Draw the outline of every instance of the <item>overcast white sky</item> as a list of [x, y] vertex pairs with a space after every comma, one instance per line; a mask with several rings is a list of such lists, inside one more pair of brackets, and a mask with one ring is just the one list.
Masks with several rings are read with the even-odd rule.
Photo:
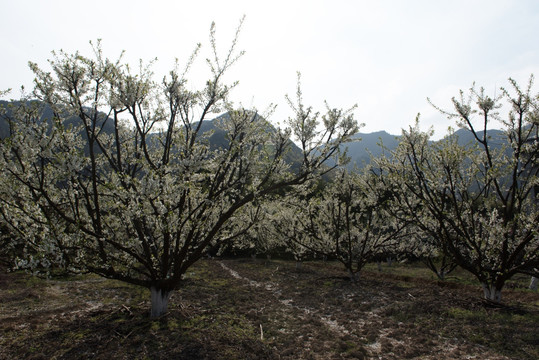
[[[374, 1], [331, 0], [309, 1], [280, 0], [264, 1], [165, 1], [107, 0], [77, 1], [1, 0], [0, 40], [2, 45], [0, 89], [13, 88], [10, 98], [18, 98], [20, 85], [31, 88], [32, 75], [26, 63], [32, 61], [45, 66], [52, 50], [80, 51], [84, 54], [91, 54], [88, 40], [103, 39], [103, 47], [108, 57], [115, 58], [125, 49], [128, 61], [159, 59], [154, 72], [160, 78], [169, 71], [175, 58], [185, 62], [198, 41], [207, 49], [211, 21], [216, 21], [219, 45], [226, 50], [242, 15], [247, 15], [238, 45], [247, 53], [229, 74], [228, 81], [240, 80], [240, 84], [234, 93], [234, 101], [263, 110], [271, 103], [279, 104], [272, 120], [276, 123], [292, 114], [283, 98], [285, 94], [295, 95], [296, 71], [301, 71], [305, 103], [323, 111], [323, 100], [327, 100], [331, 107], [350, 107], [357, 102], [356, 118], [367, 125], [361, 132], [384, 130], [396, 135], [413, 123], [418, 111], [422, 116], [422, 127], [434, 126], [436, 137], [443, 136], [450, 122], [428, 105], [427, 96], [442, 107], [449, 107], [451, 97], [457, 95], [459, 89], [468, 89], [474, 81], [492, 94], [511, 77], [524, 84], [532, 73], [539, 77], [539, 1], [531, 0]], [[194, 68], [193, 80], [203, 78], [197, 72], [203, 68]]]

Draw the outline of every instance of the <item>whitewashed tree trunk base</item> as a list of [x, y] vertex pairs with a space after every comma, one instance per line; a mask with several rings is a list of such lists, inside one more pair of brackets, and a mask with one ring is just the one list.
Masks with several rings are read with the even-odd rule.
[[494, 301], [492, 302], [500, 303], [501, 301], [501, 289], [497, 289], [492, 285], [490, 286], [484, 283], [482, 285], [484, 292], [484, 298], [487, 300]]
[[170, 291], [165, 291], [161, 289], [158, 289], [154, 287], [151, 287], [151, 318], [155, 318], [161, 316], [167, 312], [168, 305], [168, 301], [170, 296]]
[[529, 289], [533, 291], [537, 291], [538, 289], [539, 282], [539, 278], [534, 276], [535, 277], [532, 277], [530, 282]]

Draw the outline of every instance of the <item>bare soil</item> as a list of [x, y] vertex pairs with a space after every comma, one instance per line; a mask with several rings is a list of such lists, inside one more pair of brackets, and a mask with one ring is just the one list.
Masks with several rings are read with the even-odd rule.
[[363, 271], [358, 285], [348, 281], [342, 268], [334, 263], [312, 262], [297, 270], [293, 262], [212, 259], [200, 261], [187, 273], [182, 287], [171, 296], [168, 313], [159, 319], [149, 319], [149, 291], [113, 281], [90, 276], [83, 276], [66, 279], [42, 280], [21, 273], [0, 274], [0, 359], [539, 359], [539, 294], [517, 288], [504, 290], [504, 306], [497, 306], [480, 300], [480, 287], [452, 281], [441, 282], [393, 268], [391, 272]]

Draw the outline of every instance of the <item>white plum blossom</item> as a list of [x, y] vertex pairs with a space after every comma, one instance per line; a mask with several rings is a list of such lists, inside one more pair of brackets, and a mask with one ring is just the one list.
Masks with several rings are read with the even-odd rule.
[[[330, 171], [331, 167], [322, 166], [325, 160], [339, 155], [339, 146], [354, 134], [358, 128], [350, 112], [331, 113], [331, 123], [321, 125], [322, 131], [295, 126], [295, 133], [309, 146], [303, 148], [300, 169], [293, 173], [283, 160], [292, 144], [288, 137], [289, 131], [272, 131], [269, 122], [255, 111], [235, 108], [228, 100], [229, 94], [236, 84], [223, 85], [223, 76], [242, 54], [235, 49], [236, 39], [223, 60], [217, 57], [213, 26], [210, 40], [216, 57], [209, 60], [209, 80], [197, 91], [187, 80], [187, 73], [198, 52], [198, 46], [183, 72], [174, 69], [161, 83], [154, 82], [150, 64], [142, 64], [136, 73], [120, 59], [110, 60], [104, 56], [99, 43], [94, 46], [94, 57], [86, 57], [80, 54], [54, 53], [47, 71], [34, 64], [30, 65], [36, 77], [33, 95], [38, 101], [21, 101], [3, 113], [3, 117], [10, 127], [10, 135], [0, 141], [0, 160], [3, 172], [0, 182], [0, 222], [9, 229], [12, 240], [25, 247], [17, 266], [35, 270], [58, 266], [77, 271], [84, 271], [146, 287], [152, 290], [152, 317], [165, 313], [170, 292], [180, 287], [183, 273], [212, 247], [232, 242], [251, 228], [258, 217], [246, 216], [249, 206], [272, 195], [284, 196], [289, 188]], [[216, 124], [226, 130], [227, 141], [214, 149], [209, 144], [209, 134], [201, 127], [222, 110], [228, 113]], [[316, 117], [298, 111], [288, 122], [292, 125], [308, 122], [318, 124]], [[247, 220], [243, 222], [231, 221], [240, 216]], [[49, 118], [42, 118], [44, 113], [51, 114]]]

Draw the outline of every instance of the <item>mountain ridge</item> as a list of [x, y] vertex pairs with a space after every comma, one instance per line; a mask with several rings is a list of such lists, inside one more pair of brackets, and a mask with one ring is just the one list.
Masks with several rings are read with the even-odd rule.
[[[346, 167], [352, 171], [361, 169], [365, 166], [370, 163], [372, 157], [377, 157], [381, 155], [395, 150], [402, 136], [403, 135], [393, 135], [384, 130], [367, 133], [358, 133], [353, 136], [351, 141], [341, 145], [341, 151], [346, 150], [350, 160]], [[226, 135], [225, 131], [217, 126], [217, 122], [227, 117], [227, 112], [218, 116], [213, 119], [205, 120], [200, 129], [202, 133], [209, 131], [214, 131], [209, 139], [212, 147], [222, 147], [226, 146]], [[286, 155], [285, 161], [289, 162], [293, 169], [299, 167], [301, 162], [301, 149], [290, 140], [290, 150]], [[461, 145], [468, 145], [476, 140], [470, 130], [461, 128], [455, 131], [452, 136], [458, 136], [458, 143]], [[492, 144], [495, 148], [507, 143], [502, 130], [492, 129], [487, 131], [487, 136], [493, 139]], [[9, 126], [4, 118], [0, 115], [0, 139], [9, 135]], [[45, 108], [41, 116], [41, 120], [46, 120], [52, 118], [52, 110]], [[19, 102], [0, 101], [0, 107], [6, 107], [10, 104], [16, 104]], [[268, 131], [277, 131], [268, 121]], [[105, 131], [112, 131], [113, 126], [106, 124]], [[333, 166], [334, 162], [328, 161], [327, 166]], [[444, 140], [447, 136], [440, 140], [430, 141], [433, 143]], [[69, 119], [65, 122], [73, 122], [75, 119]]]

